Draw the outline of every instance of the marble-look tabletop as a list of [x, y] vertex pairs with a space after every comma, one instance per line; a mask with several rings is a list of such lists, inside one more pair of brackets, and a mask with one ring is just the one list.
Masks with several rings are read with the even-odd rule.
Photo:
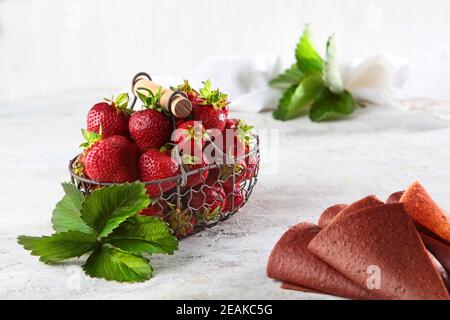
[[227, 299], [334, 299], [330, 296], [282, 290], [279, 283], [267, 278], [265, 274], [267, 259], [274, 244], [286, 229], [302, 220], [316, 222], [322, 210], [332, 204], [350, 202], [371, 193], [383, 198], [419, 179], [444, 208], [450, 208], [450, 125], [425, 112], [400, 110], [391, 107], [371, 106], [359, 110], [352, 118], [334, 122], [317, 124], [303, 118], [287, 122], [275, 122], [269, 113], [253, 114], [234, 114], [261, 129], [263, 162], [259, 180], [249, 201], [235, 216], [217, 226], [182, 241], [178, 252], [172, 256], [155, 256], [150, 260], [155, 270], [155, 277], [147, 282], [136, 284], [122, 284], [86, 277], [80, 268], [82, 261], [75, 261], [53, 266], [44, 265], [15, 242], [19, 234], [38, 235], [51, 234], [51, 211], [63, 193], [59, 183], [68, 179], [67, 166], [69, 159], [78, 152], [81, 139], [80, 129], [84, 124], [86, 113], [100, 92], [86, 92], [82, 94], [69, 94], [8, 105], [0, 103], [0, 131], [1, 135], [0, 162], [0, 201], [1, 205], [0, 230], [0, 298], [5, 299]]

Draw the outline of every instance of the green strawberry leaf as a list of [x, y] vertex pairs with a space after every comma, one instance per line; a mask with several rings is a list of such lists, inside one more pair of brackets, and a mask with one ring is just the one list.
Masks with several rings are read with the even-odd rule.
[[32, 255], [40, 256], [40, 261], [47, 263], [57, 263], [69, 258], [79, 257], [88, 252], [93, 250], [98, 244], [96, 237], [91, 234], [87, 234], [77, 231], [70, 231], [66, 232], [58, 233], [51, 236], [34, 237], [30, 236], [24, 236], [22, 235], [18, 237], [18, 243], [22, 245], [26, 250], [30, 250]]
[[129, 217], [134, 215], [144, 209], [151, 203], [146, 191], [144, 183], [135, 183], [126, 183], [118, 185], [113, 185], [109, 187], [95, 190], [83, 203], [81, 210], [81, 217], [92, 229], [98, 233], [101, 238], [108, 235], [123, 222]]
[[83, 266], [83, 270], [90, 276], [96, 278], [103, 278], [107, 280], [114, 280], [120, 282], [141, 282], [150, 279], [153, 275], [153, 270], [146, 258], [129, 253], [122, 250], [106, 244], [97, 248], [89, 257]]
[[130, 218], [116, 229], [113, 232], [106, 240], [106, 241], [114, 246], [131, 253], [138, 254], [146, 253], [153, 254], [158, 253], [173, 254], [178, 248], [178, 240], [174, 237], [168, 224], [155, 217], [141, 216], [137, 215]]
[[278, 107], [273, 114], [274, 118], [283, 121], [295, 118], [307, 112], [314, 99], [324, 86], [323, 81], [318, 75], [309, 75], [298, 85], [291, 86], [288, 90], [285, 91], [279, 102]]
[[324, 73], [324, 77], [326, 86], [334, 93], [339, 94], [344, 91], [343, 81], [342, 80], [337, 56], [337, 52], [334, 39], [334, 36], [330, 36], [327, 43], [327, 49], [325, 66]]
[[228, 105], [229, 103], [227, 94], [221, 92], [218, 88], [214, 90], [211, 89], [211, 82], [209, 79], [203, 82], [202, 82], [204, 86], [199, 91], [199, 97], [201, 101], [202, 99], [201, 105], [210, 105], [217, 109], [222, 108]]
[[101, 140], [102, 140], [102, 126], [100, 125], [99, 133], [97, 133], [93, 131], [89, 131], [82, 129], [81, 130], [83, 136], [86, 141], [80, 144], [80, 147], [85, 151], [89, 149], [91, 147], [97, 142]]
[[354, 110], [356, 105], [355, 101], [352, 95], [346, 90], [338, 94], [334, 93], [330, 90], [328, 88], [324, 88], [316, 99], [311, 107], [309, 115], [312, 121], [317, 122], [337, 119], [351, 114]]
[[80, 217], [80, 211], [85, 198], [83, 193], [76, 188], [76, 186], [70, 183], [62, 183], [62, 186], [65, 192], [65, 196], [57, 203], [53, 212], [51, 221], [52, 221], [53, 228], [56, 232], [77, 231], [84, 233], [95, 233]]
[[297, 62], [297, 65], [300, 71], [305, 74], [309, 74], [313, 73], [318, 74], [322, 74], [324, 64], [323, 60], [314, 48], [311, 39], [311, 32], [310, 27], [311, 26], [307, 25], [304, 31], [296, 48], [295, 54]]
[[269, 81], [269, 86], [280, 89], [286, 89], [293, 85], [299, 84], [302, 80], [303, 78], [303, 74], [299, 69], [297, 64], [293, 64], [290, 68], [285, 70], [284, 73], [280, 74], [276, 77], [273, 79]]

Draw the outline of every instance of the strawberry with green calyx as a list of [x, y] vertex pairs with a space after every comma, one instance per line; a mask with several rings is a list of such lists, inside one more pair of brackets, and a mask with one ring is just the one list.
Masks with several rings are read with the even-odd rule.
[[200, 217], [206, 217], [213, 212], [217, 211], [221, 213], [225, 205], [225, 193], [222, 187], [219, 184], [210, 186], [208, 184], [201, 187], [194, 187], [191, 192], [188, 200], [187, 201], [189, 207], [199, 212]]
[[180, 90], [186, 93], [188, 97], [189, 100], [193, 103], [198, 103], [199, 95], [199, 94], [195, 89], [194, 90], [187, 79], [183, 80], [183, 84], [177, 86], [174, 90]]
[[[85, 177], [100, 182], [121, 183], [134, 181], [138, 179], [136, 160], [136, 153], [131, 142], [123, 136], [115, 135], [109, 137], [103, 138], [101, 134], [87, 131], [82, 129], [82, 134], [87, 141], [79, 145], [84, 149], [83, 154], [79, 156], [79, 161], [76, 165], [75, 169], [77, 174], [81, 171]], [[100, 132], [103, 130], [101, 126]]]
[[232, 190], [233, 184], [233, 175], [234, 177], [234, 185], [239, 184], [245, 180], [246, 176], [247, 165], [245, 159], [241, 159], [234, 164], [226, 164], [221, 166], [219, 176], [218, 178], [222, 185], [225, 191], [228, 192]]
[[225, 129], [223, 133], [224, 137], [223, 147], [224, 153], [228, 154], [232, 154], [234, 158], [238, 158], [239, 159], [245, 156], [253, 139], [254, 139], [253, 132], [254, 127], [246, 124], [244, 120], [238, 119], [227, 119]]
[[141, 215], [158, 217], [159, 218], [163, 218], [168, 209], [169, 210], [173, 209], [174, 205], [170, 203], [164, 199], [160, 198], [152, 198], [150, 203], [149, 206], [140, 212], [138, 213]]
[[142, 101], [144, 109], [133, 113], [130, 118], [128, 125], [130, 134], [133, 139], [142, 153], [152, 148], [159, 148], [169, 141], [171, 136], [172, 128], [171, 120], [158, 105], [160, 99], [163, 93], [161, 87], [155, 95], [152, 91], [145, 88], [138, 88], [137, 91], [138, 98]]
[[199, 92], [198, 101], [193, 105], [192, 114], [194, 120], [202, 121], [203, 126], [207, 129], [211, 129], [215, 128], [221, 131], [224, 130], [228, 114], [228, 107], [229, 103], [227, 95], [219, 91], [219, 89], [212, 90], [210, 80], [203, 82], [204, 86]]
[[241, 185], [235, 184], [231, 190], [225, 190], [226, 198], [224, 209], [224, 212], [231, 212], [233, 208], [233, 202], [234, 204], [234, 209], [233, 211], [238, 209], [239, 208], [244, 204], [245, 200], [244, 190], [239, 186]]
[[192, 232], [197, 221], [195, 217], [191, 213], [188, 209], [182, 209], [174, 208], [169, 214], [166, 218], [166, 220], [173, 231], [176, 237], [184, 237], [188, 235]]
[[102, 134], [104, 138], [114, 135], [119, 135], [128, 136], [128, 121], [131, 110], [127, 108], [129, 97], [127, 93], [123, 93], [118, 95], [116, 99], [113, 98], [109, 99], [105, 98], [105, 102], [98, 103], [93, 106], [88, 113], [87, 118], [87, 130], [93, 132], [100, 133], [100, 127], [102, 127]]
[[[172, 158], [168, 151], [156, 149], [149, 149], [141, 155], [138, 164], [140, 181], [149, 182], [172, 177], [179, 174], [179, 167], [176, 160]], [[151, 198], [160, 196], [166, 191], [171, 189], [176, 186], [177, 180], [173, 178], [173, 180], [168, 181], [157, 184], [149, 184], [146, 186], [148, 194]]]
[[[203, 153], [201, 153], [201, 158], [187, 154], [183, 153], [180, 157], [184, 168], [187, 173], [206, 167], [207, 165], [206, 159]], [[199, 172], [188, 176], [187, 177], [186, 187], [194, 186], [205, 182], [209, 173], [209, 169], [204, 170]]]
[[177, 123], [177, 128], [172, 134], [172, 139], [173, 143], [177, 144], [180, 150], [187, 154], [192, 155], [200, 155], [204, 146], [206, 142], [207, 135], [204, 127], [201, 122], [197, 121], [186, 121]]

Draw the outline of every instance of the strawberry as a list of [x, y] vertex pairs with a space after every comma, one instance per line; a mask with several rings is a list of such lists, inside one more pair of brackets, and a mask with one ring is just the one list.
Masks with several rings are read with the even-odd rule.
[[180, 90], [186, 93], [188, 97], [188, 99], [192, 102], [190, 103], [195, 103], [195, 104], [199, 102], [198, 100], [199, 98], [199, 93], [194, 89], [193, 89], [188, 81], [189, 80], [185, 80], [184, 79], [183, 84], [177, 86], [174, 90]]
[[225, 205], [225, 194], [223, 188], [218, 185], [212, 186], [205, 185], [202, 187], [196, 187], [191, 190], [189, 199], [187, 200], [188, 206], [195, 210], [199, 210], [200, 216], [206, 220], [210, 220], [217, 219], [220, 215]]
[[253, 138], [252, 132], [253, 128], [252, 126], [248, 126], [243, 120], [237, 119], [227, 119], [226, 125], [223, 134], [224, 135], [223, 150], [227, 155], [233, 155], [234, 158], [242, 158], [246, 153], [249, 149], [250, 144]]
[[212, 129], [214, 128], [222, 131], [224, 130], [228, 114], [228, 104], [227, 95], [219, 91], [219, 89], [211, 90], [211, 83], [209, 79], [208, 81], [203, 82], [204, 86], [199, 92], [198, 98], [193, 103], [192, 115], [194, 120], [202, 121], [203, 126], [207, 129]]
[[[234, 185], [233, 190], [233, 192], [229, 191], [231, 190], [225, 191], [226, 195], [226, 200], [224, 208], [224, 212], [229, 212], [234, 211], [238, 209], [243, 205], [245, 201], [245, 197], [243, 189], [238, 185]], [[234, 203], [234, 209], [233, 206], [233, 201]], [[233, 198], [232, 196], [233, 193]]]
[[250, 146], [249, 148], [247, 145], [245, 153], [246, 155], [245, 160], [247, 168], [245, 172], [245, 179], [251, 179], [256, 175], [258, 163], [257, 162], [257, 157], [256, 150], [250, 150]]
[[201, 123], [197, 121], [186, 121], [177, 123], [177, 128], [172, 134], [172, 139], [173, 143], [177, 144], [180, 149], [186, 154], [198, 156], [200, 155], [204, 146], [206, 142], [205, 137], [205, 129]]
[[155, 198], [157, 199], [152, 199], [152, 200], [148, 207], [138, 213], [141, 215], [152, 216], [156, 217], [163, 218], [167, 210], [173, 206], [173, 205], [169, 203], [165, 200], [160, 198], [161, 199]]
[[101, 102], [94, 105], [87, 114], [87, 131], [98, 133], [100, 134], [100, 127], [102, 132], [102, 136], [105, 138], [114, 135], [119, 135], [128, 136], [128, 119], [131, 111], [127, 108], [128, 101], [129, 99], [128, 94], [124, 93], [119, 95], [115, 101], [106, 99], [106, 102]]
[[233, 182], [233, 175], [234, 177], [234, 185], [238, 185], [245, 180], [246, 176], [247, 165], [244, 159], [240, 159], [242, 160], [237, 160], [235, 165], [221, 165], [220, 169], [220, 173], [218, 178], [226, 192], [230, 192], [232, 190]]
[[175, 234], [178, 238], [187, 236], [193, 231], [196, 224], [196, 219], [190, 211], [189, 209], [185, 209], [181, 210], [175, 207], [169, 214], [166, 218], [166, 220]]
[[[162, 95], [162, 90], [160, 89], [155, 95], [151, 91], [144, 88], [140, 88], [137, 93], [144, 106], [144, 110], [134, 112], [129, 119], [129, 131], [131, 136], [136, 143], [142, 153], [152, 148], [159, 148], [169, 141], [172, 130], [172, 126], [170, 118], [166, 115], [160, 107], [156, 107]], [[146, 95], [139, 91], [144, 91], [148, 94]]]
[[[202, 152], [201, 159], [195, 156], [187, 155], [189, 154], [184, 154], [180, 157], [183, 164], [185, 171], [189, 174], [190, 171], [198, 170], [207, 166], [206, 158]], [[209, 169], [205, 169], [197, 173], [189, 175], [187, 177], [186, 187], [194, 186], [205, 182], [209, 174]]]
[[[172, 158], [168, 152], [162, 152], [157, 149], [150, 149], [142, 154], [139, 160], [139, 176], [141, 181], [148, 182], [173, 177], [179, 173], [179, 168], [177, 162]], [[176, 186], [176, 179], [157, 184], [151, 184], [147, 185], [147, 191], [150, 197], [158, 197], [164, 192]]]
[[116, 135], [104, 138], [98, 133], [81, 130], [86, 142], [81, 144], [81, 147], [84, 147], [84, 151], [79, 160], [78, 174], [81, 173], [88, 178], [100, 182], [107, 182], [116, 183], [131, 182], [137, 180], [136, 154], [130, 141], [126, 138], [122, 136]]

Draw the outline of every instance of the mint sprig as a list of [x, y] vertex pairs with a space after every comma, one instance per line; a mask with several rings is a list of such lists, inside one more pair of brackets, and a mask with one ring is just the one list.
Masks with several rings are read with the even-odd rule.
[[350, 115], [354, 111], [356, 104], [351, 94], [344, 89], [339, 67], [336, 51], [334, 36], [329, 37], [327, 44], [326, 56], [325, 60], [319, 55], [312, 44], [310, 27], [307, 24], [295, 51], [296, 63], [284, 72], [269, 82], [270, 86], [276, 88], [283, 89], [284, 91], [278, 103], [278, 107], [273, 113], [273, 118], [284, 121], [289, 120], [309, 113], [310, 119], [315, 122], [331, 120]]
[[18, 241], [26, 250], [30, 250], [32, 255], [39, 256], [41, 261], [48, 264], [58, 263], [68, 259], [90, 254], [82, 268], [89, 276], [122, 282], [137, 282], [144, 281], [152, 277], [153, 270], [146, 255], [159, 253], [172, 254], [178, 249], [178, 243], [167, 223], [157, 218], [137, 215], [142, 210], [148, 206], [151, 201], [147, 194], [143, 183], [132, 183], [118, 184], [96, 190], [89, 196], [85, 196], [73, 185], [69, 183], [62, 183], [65, 194], [62, 200], [58, 202], [53, 212], [52, 221], [56, 233], [50, 236], [35, 237], [31, 236], [19, 236]]

